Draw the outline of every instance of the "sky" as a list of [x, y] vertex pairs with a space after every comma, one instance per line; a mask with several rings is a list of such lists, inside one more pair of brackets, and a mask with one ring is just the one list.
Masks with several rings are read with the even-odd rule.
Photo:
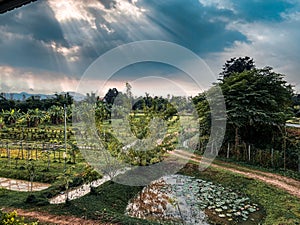
[[[1, 92], [55, 93], [64, 91], [97, 92], [103, 96], [109, 87], [115, 87], [122, 91], [125, 87], [125, 82], [129, 82], [138, 96], [146, 92], [157, 95], [163, 95], [168, 92], [178, 94], [194, 95], [208, 88], [212, 83], [216, 82], [224, 64], [229, 58], [249, 56], [253, 58], [257, 67], [272, 66], [275, 72], [286, 74], [285, 79], [294, 86], [296, 92], [300, 93], [300, 77], [298, 73], [300, 69], [300, 2], [295, 0], [147, 0], [41, 0], [0, 15], [0, 84]], [[90, 77], [87, 71], [96, 63], [98, 58], [117, 48], [122, 50], [122, 46], [133, 42], [155, 40], [176, 44], [190, 51], [202, 60], [207, 72], [200, 75], [202, 82], [201, 87], [195, 83], [190, 74], [173, 65], [164, 64], [159, 61], [147, 62], [138, 62], [125, 66], [117, 71], [107, 80], [100, 68], [97, 76]], [[165, 52], [161, 49], [163, 55], [174, 58], [179, 62], [189, 61], [180, 54]], [[131, 53], [127, 51], [119, 55], [117, 60], [130, 58]], [[148, 50], [141, 48], [139, 53], [145, 55], [150, 54]], [[108, 66], [112, 65], [114, 59], [105, 59]], [[97, 90], [91, 85], [100, 82]]]

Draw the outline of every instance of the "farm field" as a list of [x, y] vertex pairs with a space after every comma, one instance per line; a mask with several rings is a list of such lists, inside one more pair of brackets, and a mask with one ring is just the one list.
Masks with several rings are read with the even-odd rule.
[[[287, 127], [283, 137], [271, 140], [274, 148], [257, 144], [247, 145], [246, 140], [240, 140], [238, 145], [231, 139], [235, 134], [228, 134], [216, 155], [216, 141], [210, 141], [206, 118], [201, 114], [206, 104], [203, 100], [196, 97], [193, 104], [198, 104], [200, 119], [188, 107], [179, 113], [175, 107], [162, 98], [147, 97], [138, 101], [130, 113], [120, 106], [110, 111], [104, 107], [106, 103], [100, 101], [93, 103], [85, 101], [66, 107], [58, 107], [56, 114], [41, 110], [38, 117], [32, 115], [24, 124], [26, 114], [14, 109], [2, 112], [3, 124], [0, 131], [0, 177], [13, 180], [0, 190], [0, 205], [5, 216], [17, 218], [13, 211], [30, 223], [37, 220], [39, 224], [66, 224], [65, 219], [74, 224], [179, 224], [183, 223], [192, 224], [294, 224], [299, 223], [300, 213], [299, 193], [300, 179], [295, 156], [298, 144], [298, 129], [294, 127]], [[18, 191], [9, 190], [18, 179], [28, 181], [26, 190]], [[205, 156], [217, 158], [204, 170], [200, 170], [201, 161]], [[35, 192], [36, 182], [49, 187]], [[173, 105], [183, 105], [185, 98], [178, 98]]]
[[[63, 160], [64, 146], [58, 143], [34, 141], [21, 143], [13, 139], [4, 138], [1, 147], [1, 173], [5, 177], [26, 180], [30, 180], [28, 165], [34, 163], [35, 167], [34, 181], [52, 184], [49, 189], [38, 192], [16, 192], [2, 189], [0, 196], [0, 205], [7, 211], [17, 210], [18, 214], [34, 220], [39, 220], [41, 224], [63, 224], [63, 218], [79, 223], [80, 219], [76, 218], [85, 218], [80, 223], [87, 224], [108, 222], [118, 224], [155, 224], [156, 221], [135, 219], [125, 215], [127, 205], [138, 193], [142, 191], [143, 187], [132, 188], [109, 181], [97, 188], [93, 189], [90, 194], [64, 204], [50, 206], [47, 200], [65, 190], [65, 179], [56, 177], [62, 177], [65, 168], [72, 168], [72, 180], [69, 188], [71, 189], [97, 177], [88, 177], [89, 169], [86, 168], [87, 164], [80, 151], [76, 151], [76, 159], [74, 165], [69, 145], [66, 165]], [[300, 183], [297, 173], [290, 172], [285, 175], [289, 177], [294, 177], [294, 181], [290, 178], [289, 183], [294, 182], [294, 193], [282, 187], [251, 176], [256, 174], [270, 179], [270, 175], [262, 167], [258, 170], [252, 167], [224, 161], [220, 158], [204, 172], [200, 172], [197, 168], [199, 156], [195, 155], [190, 157], [190, 150], [179, 151], [175, 150], [170, 153], [180, 154], [174, 159], [174, 163], [185, 157], [190, 161], [178, 174], [189, 176], [217, 185], [236, 193], [243, 198], [251, 199], [252, 204], [256, 204], [259, 211], [250, 216], [248, 220], [244, 221], [238, 216], [233, 216], [232, 224], [256, 224], [260, 223], [267, 224], [297, 224], [299, 220], [299, 198], [300, 194], [296, 187]], [[227, 217], [219, 217], [222, 213], [216, 214], [213, 207], [205, 210], [208, 223], [231, 224]], [[109, 123], [105, 123], [104, 132], [109, 133]], [[281, 180], [286, 179], [280, 175], [274, 175], [274, 179]], [[75, 140], [73, 132], [68, 138]], [[50, 153], [44, 154], [47, 149]], [[62, 126], [57, 126], [58, 131]], [[55, 131], [55, 125], [51, 128]], [[35, 128], [38, 134], [39, 128]], [[171, 132], [177, 129], [171, 128]], [[15, 129], [9, 129], [12, 133]]]

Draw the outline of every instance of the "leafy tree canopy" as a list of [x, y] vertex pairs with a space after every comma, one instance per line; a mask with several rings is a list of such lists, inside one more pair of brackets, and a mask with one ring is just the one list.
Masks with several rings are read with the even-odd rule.
[[[241, 141], [261, 147], [273, 145], [276, 137], [281, 137], [280, 133], [286, 122], [292, 115], [292, 103], [293, 89], [284, 79], [284, 75], [273, 71], [272, 67], [266, 67], [261, 69], [255, 68], [253, 59], [248, 56], [243, 58], [233, 58], [225, 63], [223, 71], [223, 77], [220, 83], [215, 85], [220, 85], [225, 99], [227, 118], [227, 134], [225, 140], [230, 141], [235, 140], [236, 147]], [[209, 124], [210, 116], [209, 111], [210, 109], [206, 100], [205, 93], [197, 96], [193, 99], [197, 109], [200, 121], [208, 130], [202, 134], [209, 134]]]
[[220, 73], [221, 77], [224, 79], [230, 76], [231, 74], [236, 73], [240, 73], [246, 70], [247, 71], [254, 69], [255, 69], [255, 64], [253, 59], [247, 56], [243, 57], [236, 58], [234, 57], [229, 60], [228, 59], [223, 67], [223, 71]]

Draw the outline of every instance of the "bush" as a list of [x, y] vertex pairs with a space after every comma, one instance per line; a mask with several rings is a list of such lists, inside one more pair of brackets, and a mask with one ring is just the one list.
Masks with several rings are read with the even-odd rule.
[[25, 201], [25, 203], [34, 204], [38, 206], [44, 206], [49, 204], [49, 203], [48, 199], [42, 196], [38, 196], [31, 194], [30, 196], [29, 194]]
[[0, 225], [38, 225], [38, 222], [26, 223], [24, 222], [24, 218], [19, 218], [17, 217], [17, 213], [15, 211], [10, 213], [4, 213], [0, 211]]

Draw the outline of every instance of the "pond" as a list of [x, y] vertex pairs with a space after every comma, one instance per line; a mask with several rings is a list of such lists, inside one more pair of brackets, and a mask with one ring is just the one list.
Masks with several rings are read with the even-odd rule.
[[246, 197], [220, 185], [210, 182], [183, 175], [172, 175], [163, 177], [153, 182], [142, 190], [136, 197], [129, 202], [126, 211], [127, 215], [134, 217], [157, 221], [161, 223], [167, 222], [185, 224], [200, 224], [207, 225], [212, 223], [208, 222], [212, 220], [220, 224], [258, 224], [261, 219], [257, 214], [260, 210], [259, 206]]

